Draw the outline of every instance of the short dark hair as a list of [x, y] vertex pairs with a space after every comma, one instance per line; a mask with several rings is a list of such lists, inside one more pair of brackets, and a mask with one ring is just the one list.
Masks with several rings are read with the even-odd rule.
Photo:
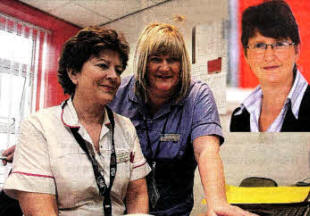
[[258, 32], [266, 37], [271, 37], [277, 39], [291, 39], [294, 44], [297, 45], [300, 43], [300, 39], [299, 35], [298, 26], [295, 19], [293, 14], [289, 6], [285, 1], [281, 0], [269, 0], [257, 5], [249, 7], [243, 12], [242, 19], [242, 32], [241, 41], [246, 54], [246, 49], [248, 45], [248, 40], [252, 37]]
[[118, 52], [119, 54], [123, 69], [124, 71], [127, 65], [129, 51], [129, 47], [127, 42], [123, 35], [112, 29], [105, 28], [100, 26], [91, 26], [85, 28], [81, 30], [74, 36], [67, 40], [63, 47], [61, 55], [59, 62], [58, 75], [58, 81], [63, 88], [65, 94], [67, 93], [73, 95], [75, 91], [75, 84], [71, 80], [68, 75], [68, 71], [70, 70], [74, 73], [80, 73], [82, 67], [85, 62], [89, 60], [90, 57], [94, 56], [98, 56], [101, 51], [108, 49]]

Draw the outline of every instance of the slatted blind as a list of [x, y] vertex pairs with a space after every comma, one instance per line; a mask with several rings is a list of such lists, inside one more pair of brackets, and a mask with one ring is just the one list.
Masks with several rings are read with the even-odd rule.
[[[44, 29], [0, 13], [0, 150], [6, 149], [10, 146], [15, 144], [20, 123], [27, 115], [39, 108], [43, 107], [44, 97], [44, 91], [45, 70], [47, 62], [46, 56], [48, 51], [48, 45], [51, 38], [51, 33]], [[4, 169], [0, 167], [0, 186], [3, 181]]]

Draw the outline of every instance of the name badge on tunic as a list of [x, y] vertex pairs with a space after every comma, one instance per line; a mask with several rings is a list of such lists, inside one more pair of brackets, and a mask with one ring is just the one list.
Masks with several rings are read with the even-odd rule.
[[121, 163], [126, 162], [130, 160], [130, 153], [128, 152], [118, 152], [116, 153], [117, 163]]
[[176, 142], [180, 141], [180, 134], [161, 134], [160, 137], [160, 141], [166, 142], [173, 141], [171, 142]]

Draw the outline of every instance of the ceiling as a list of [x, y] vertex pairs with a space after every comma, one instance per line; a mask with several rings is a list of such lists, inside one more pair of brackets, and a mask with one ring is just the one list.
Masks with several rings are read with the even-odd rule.
[[18, 0], [24, 3], [68, 22], [80, 27], [85, 27], [91, 25], [104, 25], [131, 15], [157, 6], [172, 0]]

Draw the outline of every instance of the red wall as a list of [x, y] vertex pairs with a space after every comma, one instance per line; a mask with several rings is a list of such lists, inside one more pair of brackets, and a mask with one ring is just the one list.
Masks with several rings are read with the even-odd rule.
[[[301, 50], [300, 57], [297, 63], [298, 68], [308, 81], [310, 81], [310, 39], [309, 41], [310, 35], [310, 0], [285, 0], [290, 6], [292, 10], [299, 27], [299, 29], [301, 40]], [[242, 13], [247, 7], [263, 2], [263, 0], [239, 0], [239, 12], [238, 16], [239, 30], [239, 40], [240, 62], [239, 69], [240, 73], [239, 80], [239, 86], [245, 88], [255, 87], [258, 83], [258, 81], [254, 75], [251, 71], [244, 58], [243, 49], [240, 41], [241, 35], [241, 17]]]
[[[48, 56], [48, 63], [46, 68], [45, 81], [46, 85], [44, 94], [45, 96], [44, 107], [55, 105], [60, 103], [65, 97], [63, 93], [62, 87], [58, 84], [57, 77], [58, 60], [61, 50], [62, 45], [66, 40], [77, 32], [79, 28], [54, 17], [35, 9], [21, 3], [15, 0], [0, 0], [0, 12], [11, 16], [27, 22], [44, 28], [51, 31], [52, 35], [50, 40], [50, 44]], [[38, 97], [36, 109], [38, 109], [39, 98]], [[41, 84], [38, 81], [38, 91]], [[39, 96], [39, 90], [38, 93]]]

